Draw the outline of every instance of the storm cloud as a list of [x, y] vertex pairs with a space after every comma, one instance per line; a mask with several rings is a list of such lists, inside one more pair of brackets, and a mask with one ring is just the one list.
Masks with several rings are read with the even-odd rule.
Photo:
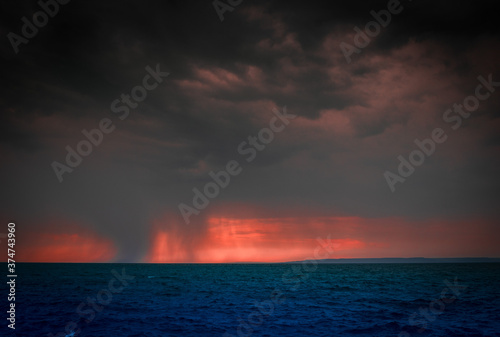
[[[7, 34], [22, 34], [23, 17], [30, 19], [41, 8], [35, 0], [1, 3], [2, 92], [0, 102], [1, 199], [0, 221], [16, 220], [24, 247], [37, 243], [37, 233], [46, 234], [47, 247], [65, 233], [94, 239], [98, 248], [108, 243], [113, 256], [104, 253], [102, 260], [135, 261], [151, 260], [156, 233], [171, 233], [163, 244], [176, 245], [184, 252], [176, 261], [202, 261], [196, 253], [214, 234], [214, 218], [238, 219], [248, 226], [247, 219], [269, 219], [270, 224], [282, 219], [281, 236], [291, 241], [332, 231], [352, 240], [370, 241], [364, 233], [383, 226], [380, 219], [397, 219], [403, 234], [442, 221], [448, 231], [458, 230], [468, 236], [475, 225], [481, 227], [477, 240], [499, 235], [499, 126], [500, 90], [494, 93], [454, 132], [442, 119], [443, 112], [475, 92], [478, 75], [500, 81], [500, 36], [495, 2], [401, 1], [402, 11], [348, 63], [339, 45], [343, 42], [354, 45], [355, 27], [361, 28], [374, 19], [370, 12], [387, 9], [388, 1], [360, 1], [336, 3], [329, 1], [244, 1], [220, 20], [211, 1], [72, 1], [59, 7], [59, 12], [15, 53]], [[178, 210], [179, 203], [191, 203], [194, 188], [200, 189], [211, 180], [208, 172], [222, 170], [229, 160], [238, 160], [244, 169], [190, 224], [185, 224]], [[383, 173], [397, 170], [399, 154], [407, 157], [415, 148], [414, 139], [428, 138], [434, 128], [444, 128], [449, 138], [392, 194]], [[111, 120], [115, 129], [70, 173], [59, 182], [51, 164], [55, 161], [65, 164], [66, 146], [74, 148], [84, 137], [81, 131], [97, 128], [104, 117]], [[298, 117], [248, 164], [238, 152], [238, 145], [267, 126], [274, 110], [285, 107]], [[158, 66], [169, 75], [123, 120], [111, 109], [111, 103], [142, 83], [148, 67]], [[360, 218], [356, 233], [340, 230], [336, 218]], [[499, 250], [463, 250], [464, 255], [499, 254]], [[292, 217], [294, 235], [284, 233]], [[430, 249], [429, 254], [448, 254]], [[404, 254], [397, 249], [386, 253]]]

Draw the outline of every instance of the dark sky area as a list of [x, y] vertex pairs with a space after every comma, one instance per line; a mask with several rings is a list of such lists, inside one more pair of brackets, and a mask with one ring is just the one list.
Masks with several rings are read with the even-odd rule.
[[[371, 13], [388, 9], [388, 1], [244, 1], [225, 12], [221, 21], [212, 1], [73, 1], [59, 5], [35, 35], [13, 48], [11, 32], [23, 37], [24, 16], [30, 24], [41, 7], [36, 1], [3, 1], [0, 5], [0, 44], [2, 92], [0, 98], [0, 219], [5, 233], [8, 220], [17, 222], [19, 258], [26, 261], [224, 262], [297, 260], [312, 254], [316, 238], [330, 236], [337, 253], [334, 257], [405, 257], [500, 256], [499, 169], [500, 85], [479, 89], [486, 96], [467, 118], [455, 112], [444, 113], [475, 95], [481, 78], [500, 83], [500, 48], [497, 1], [401, 1], [398, 14], [347, 61], [340, 46], [343, 42], [355, 47], [355, 26], [364, 31], [367, 23], [375, 20]], [[209, 172], [222, 170], [235, 159], [243, 170], [204, 208], [184, 222], [178, 204], [193, 206], [194, 187], [201, 191], [212, 179]], [[85, 138], [81, 131], [97, 128], [103, 119], [111, 119], [113, 130], [59, 182], [52, 163], [66, 164], [67, 145], [74, 149]], [[385, 174], [388, 170], [398, 176], [399, 155], [408, 160], [410, 153], [418, 148], [413, 140], [430, 138], [437, 127], [447, 136], [412, 174], [390, 187]], [[284, 112], [296, 116], [250, 161], [238, 151], [238, 146], [268, 126], [274, 115]], [[142, 84], [148, 68], [169, 72], [125, 118], [112, 110], [112, 103]]]

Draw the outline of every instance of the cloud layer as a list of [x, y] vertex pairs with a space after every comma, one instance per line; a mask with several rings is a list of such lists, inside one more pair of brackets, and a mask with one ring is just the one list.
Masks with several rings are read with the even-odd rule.
[[[443, 112], [473, 93], [480, 75], [500, 81], [500, 40], [493, 0], [480, 3], [402, 2], [403, 11], [348, 63], [339, 47], [341, 42], [354, 43], [355, 29], [374, 19], [369, 12], [387, 9], [387, 1], [359, 1], [337, 5], [327, 1], [245, 1], [220, 21], [210, 2], [184, 1], [122, 1], [119, 5], [90, 1], [62, 5], [58, 14], [15, 54], [7, 38], [2, 39], [0, 50], [3, 58], [0, 134], [1, 223], [14, 219], [25, 236], [18, 239], [29, 261], [48, 246], [75, 261], [103, 261], [214, 262], [297, 259], [310, 254], [312, 239], [329, 234], [346, 248], [341, 257], [500, 255], [498, 213], [499, 122], [500, 90], [493, 93], [455, 132], [442, 119]], [[383, 175], [386, 170], [397, 171], [399, 154], [407, 157], [415, 148], [414, 139], [429, 138], [434, 128], [443, 128], [450, 138], [392, 194]], [[194, 188], [202, 189], [211, 179], [208, 172], [222, 170], [229, 160], [238, 160], [244, 169], [188, 226], [182, 221], [177, 204], [191, 202]], [[75, 148], [83, 138], [82, 130], [97, 128], [101, 119], [108, 117], [116, 128], [60, 184], [50, 164], [55, 161], [65, 163], [66, 145]], [[250, 164], [237, 151], [238, 145], [267, 126], [274, 110], [284, 107], [297, 116]], [[158, 65], [171, 74], [122, 120], [111, 110], [111, 103], [144, 82], [145, 67]], [[29, 18], [40, 9], [34, 0], [2, 6], [1, 34], [21, 33], [23, 15]], [[80, 254], [63, 254], [72, 242]], [[446, 244], [439, 244], [439, 233], [449, 238]], [[58, 260], [55, 253], [42, 260]], [[286, 249], [288, 241], [297, 251]], [[330, 219], [358, 219], [345, 222]]]

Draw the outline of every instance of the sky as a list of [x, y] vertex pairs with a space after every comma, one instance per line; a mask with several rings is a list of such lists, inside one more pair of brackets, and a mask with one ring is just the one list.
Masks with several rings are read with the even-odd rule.
[[500, 257], [499, 167], [500, 139], [500, 33], [494, 1], [289, 1], [95, 1], [6, 1], [0, 4], [1, 93], [0, 98], [0, 233], [6, 234], [9, 221], [16, 224], [16, 262], [148, 262], [161, 263], [281, 262], [312, 258], [318, 247], [329, 252], [328, 258], [429, 257]]

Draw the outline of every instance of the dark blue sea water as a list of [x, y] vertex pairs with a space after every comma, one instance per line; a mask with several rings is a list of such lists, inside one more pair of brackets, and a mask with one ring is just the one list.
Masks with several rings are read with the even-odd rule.
[[260, 264], [36, 264], [18, 264], [16, 286], [16, 333], [7, 327], [7, 289], [5, 281], [0, 289], [3, 316], [0, 336], [74, 336], [360, 336], [500, 336], [500, 264], [350, 264], [346, 265]]

